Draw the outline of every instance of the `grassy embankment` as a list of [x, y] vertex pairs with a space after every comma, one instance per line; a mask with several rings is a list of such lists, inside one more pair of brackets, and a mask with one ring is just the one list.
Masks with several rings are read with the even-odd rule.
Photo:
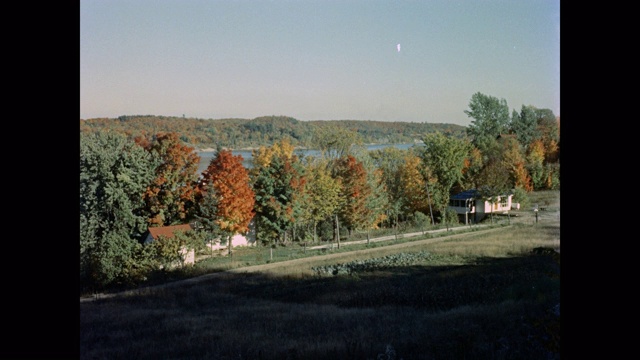
[[[377, 252], [322, 261], [277, 268], [261, 273], [224, 273], [200, 283], [150, 291], [137, 295], [81, 303], [80, 358], [263, 359], [432, 359], [500, 359], [515, 358], [522, 359], [559, 358], [560, 324], [560, 254], [550, 249], [559, 245], [560, 226], [552, 217], [540, 217], [538, 224], [525, 212], [512, 226], [489, 232], [475, 232], [466, 236], [453, 236], [417, 246], [380, 246]], [[559, 200], [553, 200], [546, 207], [559, 209]]]

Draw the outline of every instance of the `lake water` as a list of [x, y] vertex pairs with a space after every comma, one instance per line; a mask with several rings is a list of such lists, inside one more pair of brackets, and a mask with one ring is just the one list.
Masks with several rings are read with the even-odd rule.
[[[198, 174], [201, 174], [207, 167], [215, 155], [215, 151], [210, 152], [198, 152], [198, 154], [201, 158], [198, 170]], [[389, 144], [367, 145], [367, 149], [370, 151], [390, 147], [395, 147], [402, 150], [405, 150], [413, 146], [418, 146], [422, 144], [412, 144]], [[243, 164], [246, 168], [250, 168], [253, 166], [252, 161], [252, 150], [233, 150], [232, 152], [233, 156], [240, 155], [244, 158]], [[299, 155], [310, 156], [319, 156], [320, 154], [319, 150], [303, 149], [298, 149], [293, 152]]]

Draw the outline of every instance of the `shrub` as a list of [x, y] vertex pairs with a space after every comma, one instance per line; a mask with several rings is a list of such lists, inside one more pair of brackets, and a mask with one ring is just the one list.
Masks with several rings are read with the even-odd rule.
[[311, 269], [319, 276], [333, 275], [337, 276], [342, 275], [353, 275], [358, 272], [373, 271], [393, 267], [413, 265], [430, 259], [431, 255], [427, 251], [422, 251], [417, 253], [401, 253], [390, 255], [383, 257], [364, 260], [357, 260], [347, 263], [314, 267]]

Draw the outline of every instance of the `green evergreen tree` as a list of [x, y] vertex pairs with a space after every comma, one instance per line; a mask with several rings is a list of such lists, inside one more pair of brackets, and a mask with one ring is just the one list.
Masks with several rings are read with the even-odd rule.
[[126, 280], [135, 265], [134, 254], [139, 251], [141, 237], [147, 229], [147, 225], [142, 197], [143, 193], [154, 177], [154, 172], [158, 162], [145, 150], [123, 136], [112, 133], [97, 133], [90, 135], [81, 134], [80, 143], [80, 270], [81, 284], [97, 287], [105, 286], [114, 282]]

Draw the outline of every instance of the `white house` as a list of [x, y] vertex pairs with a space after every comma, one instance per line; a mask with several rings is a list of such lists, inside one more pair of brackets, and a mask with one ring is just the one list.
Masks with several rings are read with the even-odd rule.
[[494, 199], [482, 199], [479, 191], [475, 189], [471, 189], [462, 192], [450, 197], [448, 208], [456, 211], [456, 212], [466, 225], [471, 221], [475, 223], [479, 222], [491, 213], [508, 214], [512, 207], [512, 202], [513, 194], [507, 194], [498, 196]]
[[[161, 236], [169, 238], [173, 237], [176, 231], [183, 231], [185, 232], [197, 229], [199, 225], [196, 221], [190, 224], [156, 227], [149, 227], [148, 232], [143, 243], [148, 243], [157, 240]], [[249, 223], [249, 232], [246, 234], [236, 234], [232, 236], [231, 244], [233, 248], [237, 247], [250, 246], [256, 245], [255, 224], [253, 220]], [[195, 250], [184, 248], [180, 252], [183, 259], [183, 265], [193, 265], [195, 262]], [[206, 247], [211, 250], [220, 250], [227, 249], [228, 244], [222, 245], [220, 243], [221, 238], [217, 238], [210, 243], [206, 244]], [[179, 266], [179, 264], [174, 264], [174, 266]]]
[[[249, 224], [249, 232], [246, 234], [242, 234], [238, 233], [232, 236], [231, 242], [232, 248], [238, 247], [251, 246], [256, 246], [256, 240], [255, 223], [253, 218]], [[206, 245], [208, 249], [213, 250], [220, 250], [228, 248], [225, 240], [225, 245], [220, 245], [221, 239], [217, 238], [210, 243]]]
[[[157, 227], [149, 227], [147, 236], [145, 237], [144, 244], [149, 243], [157, 240], [161, 236], [168, 238], [173, 237], [176, 231], [181, 231], [186, 232], [194, 229], [191, 224], [184, 224], [182, 225], [167, 226]], [[184, 265], [193, 265], [195, 262], [195, 250], [192, 249], [190, 250], [185, 247], [180, 250]], [[177, 266], [179, 265], [175, 264]]]

